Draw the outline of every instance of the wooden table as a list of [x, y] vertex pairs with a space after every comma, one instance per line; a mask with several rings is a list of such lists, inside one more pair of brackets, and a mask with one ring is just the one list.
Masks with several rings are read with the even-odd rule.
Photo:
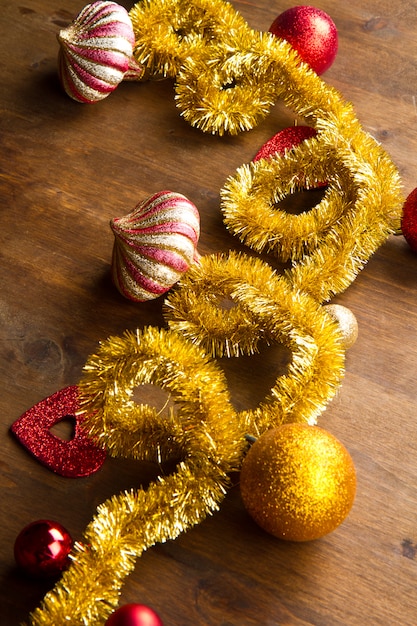
[[[1, 239], [0, 342], [1, 497], [0, 520], [1, 626], [13, 626], [25, 619], [47, 590], [49, 584], [26, 579], [14, 568], [13, 545], [18, 532], [29, 522], [43, 518], [58, 520], [78, 539], [100, 503], [118, 491], [145, 483], [155, 469], [125, 461], [107, 460], [101, 471], [81, 480], [59, 477], [34, 460], [9, 433], [10, 426], [23, 412], [53, 392], [79, 381], [84, 363], [100, 341], [127, 329], [162, 324], [161, 299], [139, 305], [121, 298], [108, 276], [113, 239], [109, 219], [130, 212], [137, 202], [164, 188], [187, 195], [200, 209], [202, 228], [200, 254], [237, 247], [235, 239], [225, 231], [219, 208], [219, 189], [240, 164], [250, 161], [261, 145], [279, 130], [294, 123], [294, 115], [279, 103], [258, 128], [237, 137], [218, 138], [192, 129], [177, 115], [171, 81], [122, 85], [106, 100], [94, 106], [78, 105], [63, 94], [56, 78], [57, 32], [83, 8], [78, 1], [29, 0], [24, 3], [3, 3], [0, 25], [1, 91]], [[359, 323], [359, 339], [347, 354], [345, 378], [341, 390], [320, 419], [320, 424], [339, 438], [349, 450], [357, 467], [358, 485], [356, 501], [348, 519], [333, 533], [312, 543], [285, 543], [266, 534], [251, 521], [241, 503], [238, 484], [230, 490], [218, 513], [175, 540], [146, 551], [123, 589], [121, 602], [139, 602], [154, 606], [167, 626], [248, 626], [252, 625], [325, 626], [414, 626], [417, 622], [417, 487], [415, 382], [417, 367], [417, 258], [402, 237], [391, 237], [377, 252], [353, 284], [334, 301], [351, 308]], [[416, 4], [407, 0], [323, 0], [319, 6], [331, 15], [339, 30], [338, 58], [324, 78], [354, 104], [360, 122], [387, 150], [401, 173], [405, 197], [417, 184], [416, 82], [417, 78]], [[230, 388], [235, 405], [258, 403], [274, 376], [244, 359], [228, 369]], [[292, 5], [288, 2], [234, 0], [233, 4], [255, 29], [267, 30], [277, 14]]]

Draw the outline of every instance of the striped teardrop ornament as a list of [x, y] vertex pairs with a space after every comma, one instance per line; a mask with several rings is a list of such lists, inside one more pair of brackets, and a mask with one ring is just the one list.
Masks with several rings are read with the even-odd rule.
[[114, 283], [122, 295], [131, 300], [139, 302], [155, 299], [168, 291], [181, 277], [198, 258], [197, 245], [200, 233], [200, 220], [198, 211], [194, 204], [181, 194], [168, 191], [161, 191], [142, 202], [129, 214], [123, 217], [111, 219], [110, 225], [115, 237], [112, 262], [112, 275]]
[[129, 15], [125, 8], [112, 1], [98, 1], [84, 7], [72, 23], [58, 34], [58, 39], [60, 46], [58, 60], [60, 81], [66, 93], [74, 100], [84, 103], [92, 103], [100, 101], [109, 95], [119, 84], [130, 67], [135, 40], [133, 28]]

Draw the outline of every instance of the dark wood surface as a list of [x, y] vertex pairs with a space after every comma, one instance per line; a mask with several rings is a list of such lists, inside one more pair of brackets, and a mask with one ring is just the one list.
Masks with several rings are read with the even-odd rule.
[[[219, 192], [227, 177], [251, 158], [268, 138], [294, 121], [294, 115], [279, 103], [257, 129], [231, 139], [203, 135], [180, 119], [174, 103], [171, 81], [121, 85], [106, 101], [94, 106], [77, 105], [64, 95], [57, 81], [57, 32], [83, 8], [79, 1], [25, 0], [1, 4], [0, 35], [0, 148], [1, 275], [0, 304], [0, 405], [1, 441], [0, 474], [0, 625], [16, 626], [38, 603], [49, 586], [23, 578], [15, 569], [12, 546], [18, 533], [27, 523], [40, 518], [57, 519], [78, 539], [99, 503], [119, 490], [142, 484], [155, 469], [115, 460], [89, 478], [70, 480], [53, 474], [34, 460], [9, 433], [10, 425], [32, 405], [64, 386], [78, 383], [85, 360], [101, 340], [137, 326], [162, 325], [161, 300], [141, 305], [125, 301], [110, 283], [109, 270], [113, 238], [108, 225], [110, 218], [128, 213], [141, 200], [163, 188], [186, 194], [200, 208], [202, 224], [200, 254], [236, 247], [236, 241], [224, 230], [219, 209]], [[416, 374], [417, 370], [417, 259], [402, 237], [391, 237], [376, 253], [351, 287], [334, 300], [351, 308], [359, 322], [359, 339], [347, 356], [345, 380], [338, 395], [320, 419], [320, 424], [339, 438], [351, 452], [358, 474], [358, 493], [350, 516], [335, 532], [318, 541], [302, 544], [280, 542], [257, 528], [244, 511], [237, 485], [230, 491], [218, 513], [173, 542], [153, 547], [142, 557], [124, 587], [121, 602], [149, 603], [159, 612], [166, 626], [308, 626], [414, 626], [417, 622], [417, 424]], [[390, 153], [402, 176], [405, 196], [417, 185], [417, 57], [415, 0], [324, 0], [318, 5], [332, 16], [338, 28], [340, 45], [337, 59], [324, 78], [353, 103], [361, 123]], [[228, 372], [234, 403], [256, 404], [273, 375], [245, 359]], [[234, 5], [255, 29], [267, 30], [276, 15], [292, 5], [287, 2], [233, 0]]]

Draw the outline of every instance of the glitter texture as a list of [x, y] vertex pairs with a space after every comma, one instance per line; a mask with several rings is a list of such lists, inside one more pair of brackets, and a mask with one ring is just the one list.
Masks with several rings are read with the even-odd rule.
[[324, 307], [326, 312], [336, 321], [339, 326], [342, 337], [343, 345], [346, 350], [352, 347], [356, 341], [358, 336], [358, 325], [356, 317], [350, 309], [342, 305], [336, 304], [329, 304]]
[[347, 516], [353, 504], [356, 490], [356, 474], [352, 459], [342, 444], [332, 435], [319, 427], [302, 424], [288, 424], [279, 428], [268, 431], [255, 442], [246, 457], [242, 465], [240, 485], [243, 502], [250, 515], [263, 529], [279, 538], [294, 541], [306, 541], [316, 539], [334, 530]]
[[[107, 453], [95, 444], [82, 426], [82, 419], [79, 414], [79, 397], [78, 386], [69, 386], [53, 394], [35, 405], [12, 424], [11, 430], [23, 446], [41, 463], [59, 475], [74, 478], [87, 476], [97, 471], [103, 464]], [[66, 441], [54, 435], [49, 429], [64, 419], [69, 417], [75, 420], [75, 435], [70, 441]]]
[[[201, 352], [198, 348], [175, 333], [151, 327], [109, 338], [87, 362], [81, 386], [80, 406], [86, 412], [89, 431], [98, 436], [112, 456], [151, 460], [181, 458], [174, 473], [154, 480], [146, 490], [140, 488], [124, 491], [104, 502], [85, 531], [82, 543], [76, 543], [72, 556], [72, 563], [55, 588], [46, 595], [42, 606], [32, 614], [30, 624], [34, 626], [69, 624], [101, 626], [117, 605], [124, 578], [133, 570], [136, 558], [155, 543], [173, 539], [217, 509], [230, 483], [229, 473], [238, 469], [245, 449], [245, 441], [228, 396], [226, 380], [220, 367]], [[158, 413], [152, 405], [134, 403], [131, 398], [133, 389], [148, 382], [171, 394], [178, 411], [171, 410], [168, 417]]]
[[291, 149], [305, 139], [313, 137], [317, 135], [317, 131], [312, 127], [300, 125], [286, 128], [282, 130], [275, 135], [264, 144], [254, 157], [253, 161], [256, 161], [262, 158], [268, 158], [277, 153], [282, 154]]
[[112, 275], [114, 283], [122, 295], [133, 301], [144, 301], [154, 299], [167, 292], [191, 266], [196, 258], [196, 249], [200, 233], [200, 220], [198, 211], [194, 204], [181, 194], [168, 191], [160, 191], [142, 202], [129, 214], [120, 218], [113, 218], [110, 223], [115, 238], [112, 261]]
[[[305, 294], [312, 295], [316, 305], [347, 288], [373, 252], [393, 230], [403, 205], [399, 173], [383, 149], [362, 129], [352, 107], [337, 91], [322, 81], [288, 42], [269, 33], [260, 33], [250, 28], [229, 3], [218, 0], [148, 0], [136, 4], [129, 13], [135, 32], [135, 60], [146, 65], [145, 74], [175, 78], [175, 101], [181, 116], [194, 127], [213, 134], [236, 134], [254, 127], [266, 115], [278, 99], [318, 133], [281, 157], [261, 160], [244, 167], [232, 187], [230, 181], [222, 194], [222, 202], [243, 204], [248, 194], [257, 219], [265, 201], [293, 191], [291, 185], [282, 178], [285, 172], [290, 181], [302, 171], [304, 183], [329, 180], [330, 196], [320, 210], [307, 212], [322, 218], [325, 211], [338, 214], [328, 238], [318, 239], [314, 228], [311, 246], [301, 241], [298, 260], [291, 254], [291, 267], [285, 274], [289, 290], [285, 297], [300, 302]], [[255, 434], [269, 423], [268, 411], [261, 408], [246, 418], [234, 413], [220, 369], [192, 343], [174, 332], [160, 333], [155, 327], [109, 339], [87, 362], [82, 388], [92, 436], [98, 436], [112, 455], [151, 459], [181, 458], [174, 473], [153, 482], [146, 491], [138, 488], [113, 496], [101, 505], [74, 550], [72, 565], [29, 618], [31, 626], [54, 626], [64, 624], [100, 626], [117, 605], [124, 579], [134, 569], [135, 561], [149, 546], [174, 538], [216, 510], [230, 482], [229, 472], [240, 468], [245, 453], [244, 434]], [[355, 472], [339, 446], [333, 449], [328, 439], [302, 446], [303, 437], [284, 437], [276, 463], [283, 476], [274, 473], [272, 486], [266, 487], [265, 506], [275, 512], [284, 511], [284, 536], [304, 540], [328, 531], [346, 515], [355, 491]], [[337, 325], [326, 315], [313, 315], [318, 324], [323, 319], [326, 329], [316, 347], [309, 331], [310, 306], [300, 332], [295, 330], [292, 318], [281, 331], [296, 343], [290, 373], [280, 381], [283, 411], [293, 411], [294, 383], [305, 382], [304, 393], [297, 394], [297, 415], [306, 417], [306, 408], [317, 405], [317, 397], [325, 398], [317, 374], [327, 385], [334, 381], [334, 355], [339, 360], [340, 341], [335, 353], [322, 352], [322, 338], [332, 347]], [[238, 297], [250, 314], [263, 321], [267, 333], [278, 332], [281, 322], [276, 301], [270, 293], [256, 294], [253, 285], [240, 281], [232, 295]], [[151, 406], [132, 403], [132, 388], [150, 382], [172, 395], [178, 410], [165, 419]], [[247, 212], [236, 234], [241, 233], [250, 247], [261, 245], [264, 238], [275, 241], [283, 231], [254, 227], [252, 213]], [[262, 441], [262, 436], [247, 455], [246, 464]], [[302, 457], [306, 462], [300, 475], [294, 473]], [[315, 476], [306, 490], [299, 481]], [[253, 492], [259, 487], [260, 478], [253, 474]], [[299, 304], [294, 310], [298, 320], [304, 308]], [[258, 492], [254, 500], [256, 507], [262, 493]], [[334, 459], [334, 466], [325, 463], [326, 458]], [[330, 468], [340, 467], [339, 477]], [[251, 193], [263, 188], [262, 196]], [[245, 429], [249, 422], [256, 432]], [[284, 492], [285, 483], [294, 490]], [[320, 504], [313, 508], [314, 495]], [[274, 498], [281, 488], [281, 500]]]
[[58, 38], [60, 44], [59, 59], [59, 75], [61, 83], [66, 93], [73, 99], [79, 102], [89, 103], [96, 102], [105, 98], [120, 84], [129, 68], [135, 40], [133, 29], [128, 13], [123, 7], [113, 2], [105, 1], [98, 1], [86, 6], [68, 27], [60, 31]]
[[325, 72], [332, 64], [336, 56], [338, 48], [338, 36], [336, 26], [328, 14], [317, 8], [310, 6], [295, 6], [285, 11], [278, 16], [269, 29], [273, 34], [289, 42], [297, 51], [302, 59], [319, 75]]

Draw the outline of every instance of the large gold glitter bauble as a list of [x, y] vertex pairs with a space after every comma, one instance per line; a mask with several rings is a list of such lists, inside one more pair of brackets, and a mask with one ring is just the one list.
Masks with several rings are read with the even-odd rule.
[[297, 423], [291, 423], [268, 431], [255, 441], [244, 460], [241, 471], [240, 482], [241, 494], [245, 507], [256, 523], [268, 532], [279, 538], [292, 541], [306, 541], [316, 539], [332, 531], [343, 522], [352, 507], [356, 490], [356, 474], [353, 462], [345, 447], [330, 433], [318, 427]]

